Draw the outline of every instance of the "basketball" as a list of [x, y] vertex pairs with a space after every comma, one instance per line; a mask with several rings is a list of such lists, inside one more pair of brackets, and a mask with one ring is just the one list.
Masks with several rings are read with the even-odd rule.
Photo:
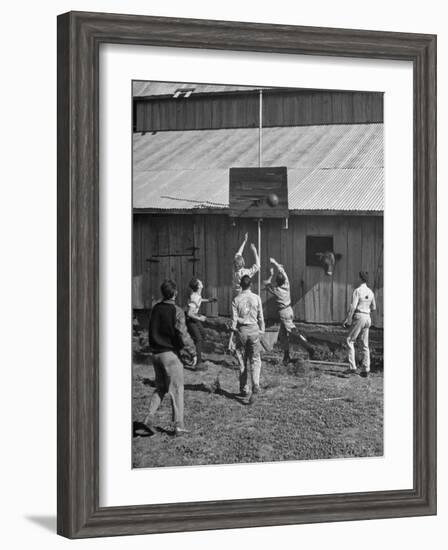
[[270, 193], [267, 197], [267, 204], [268, 202], [269, 206], [274, 207], [278, 205], [279, 203], [279, 199], [276, 193]]

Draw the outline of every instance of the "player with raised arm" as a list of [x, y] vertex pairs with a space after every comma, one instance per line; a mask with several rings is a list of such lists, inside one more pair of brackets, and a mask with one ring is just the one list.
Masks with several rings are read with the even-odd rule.
[[241, 292], [241, 287], [240, 282], [243, 276], [247, 275], [251, 278], [259, 271], [260, 267], [260, 262], [257, 250], [253, 242], [250, 246], [254, 256], [254, 264], [249, 268], [245, 267], [245, 262], [243, 256], [244, 248], [247, 243], [248, 239], [248, 233], [245, 233], [244, 239], [241, 245], [235, 255], [233, 263], [234, 268], [233, 281], [233, 286], [234, 292], [238, 293]]

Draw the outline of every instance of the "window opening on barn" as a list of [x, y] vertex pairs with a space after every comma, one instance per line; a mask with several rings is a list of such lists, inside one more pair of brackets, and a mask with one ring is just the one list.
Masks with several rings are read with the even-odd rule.
[[173, 98], [177, 99], [177, 98], [181, 97], [183, 98], [187, 98], [194, 92], [195, 88], [177, 88], [173, 94]]
[[333, 247], [333, 236], [306, 236], [306, 266], [312, 266], [321, 267], [322, 264], [320, 254], [324, 254], [326, 252], [334, 252]]

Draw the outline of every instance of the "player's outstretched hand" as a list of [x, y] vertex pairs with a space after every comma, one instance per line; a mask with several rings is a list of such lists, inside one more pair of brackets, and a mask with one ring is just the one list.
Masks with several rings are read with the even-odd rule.
[[251, 243], [250, 248], [255, 252], [257, 251], [256, 247], [254, 243]]
[[246, 232], [244, 236], [244, 241], [247, 242], [248, 238], [248, 232]]

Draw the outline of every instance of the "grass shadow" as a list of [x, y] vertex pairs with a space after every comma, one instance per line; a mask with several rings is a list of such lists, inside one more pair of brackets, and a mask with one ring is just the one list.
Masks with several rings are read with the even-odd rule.
[[243, 397], [238, 394], [227, 391], [220, 387], [219, 384], [209, 384], [202, 383], [198, 384], [185, 384], [185, 390], [203, 392], [205, 393], [218, 395], [237, 402], [241, 404], [246, 405]]
[[241, 395], [235, 393], [229, 392], [220, 387], [219, 387], [215, 390], [215, 394], [218, 395], [222, 396], [228, 399], [233, 400], [243, 405], [247, 405], [247, 404], [244, 400], [244, 398], [240, 396]]
[[[148, 429], [146, 425], [143, 422], [135, 421], [133, 423], [133, 437], [151, 437], [155, 434]], [[156, 431], [160, 431], [158, 427]]]

